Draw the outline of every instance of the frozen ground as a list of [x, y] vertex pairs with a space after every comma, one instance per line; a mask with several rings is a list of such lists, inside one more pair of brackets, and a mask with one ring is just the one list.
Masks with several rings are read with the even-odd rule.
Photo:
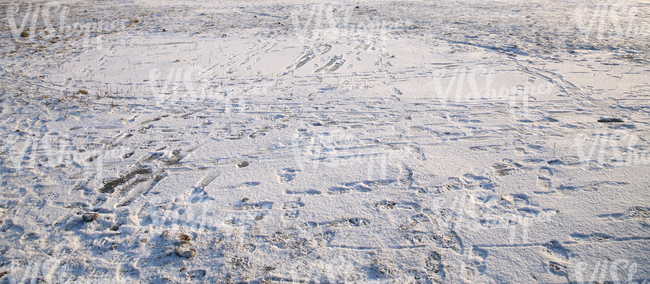
[[4, 283], [42, 282], [53, 283], [303, 283], [542, 283], [643, 282], [650, 277], [650, 154], [649, 4], [641, 2], [610, 3], [575, 1], [527, 1], [347, 2], [325, 3], [222, 1], [96, 1], [1, 5], [0, 150], [0, 280]]

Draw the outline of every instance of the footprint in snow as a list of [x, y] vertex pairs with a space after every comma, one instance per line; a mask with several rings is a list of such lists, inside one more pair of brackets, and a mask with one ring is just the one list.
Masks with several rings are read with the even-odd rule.
[[290, 168], [286, 168], [277, 172], [276, 174], [278, 178], [278, 182], [281, 183], [293, 181], [296, 176], [296, 170]]

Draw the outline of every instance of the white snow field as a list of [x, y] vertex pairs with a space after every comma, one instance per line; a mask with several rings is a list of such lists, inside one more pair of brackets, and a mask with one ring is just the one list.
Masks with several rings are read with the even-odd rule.
[[650, 2], [556, 1], [366, 1], [354, 2], [248, 1], [131, 1], [3, 2], [0, 6], [0, 282], [5, 283], [646, 283], [650, 276], [650, 29]]

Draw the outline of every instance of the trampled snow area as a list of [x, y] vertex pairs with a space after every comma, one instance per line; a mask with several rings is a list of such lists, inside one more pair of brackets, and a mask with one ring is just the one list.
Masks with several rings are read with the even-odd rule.
[[5, 2], [1, 5], [0, 80], [0, 282], [5, 283], [639, 283], [650, 279], [650, 64], [650, 2], [526, 1], [440, 1], [410, 2], [186, 1]]

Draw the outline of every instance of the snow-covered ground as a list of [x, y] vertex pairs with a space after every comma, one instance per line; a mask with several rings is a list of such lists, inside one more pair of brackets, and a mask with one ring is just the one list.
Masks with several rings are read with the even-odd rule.
[[0, 92], [0, 282], [5, 283], [400, 283], [645, 283], [650, 277], [650, 66], [650, 2], [528, 1], [371, 1], [326, 3], [295, 1], [151, 1], [80, 1], [3, 3], [0, 27]]

